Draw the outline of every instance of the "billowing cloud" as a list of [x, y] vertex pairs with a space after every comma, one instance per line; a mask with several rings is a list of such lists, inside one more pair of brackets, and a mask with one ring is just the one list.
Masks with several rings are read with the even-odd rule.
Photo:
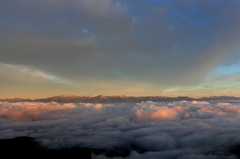
[[[129, 154], [126, 158], [130, 159], [137, 158], [163, 158], [170, 159], [174, 158], [179, 159], [200, 158], [219, 159], [217, 158], [232, 159], [238, 158], [233, 154], [231, 150], [239, 146], [240, 140], [239, 135], [240, 111], [240, 107], [239, 103], [217, 103], [199, 102], [195, 101], [191, 102], [184, 101], [180, 102], [162, 103], [149, 102], [135, 103], [129, 103], [107, 104], [75, 103], [68, 103], [64, 104], [54, 103], [0, 103], [0, 134], [1, 138], [12, 138], [18, 136], [30, 134], [31, 137], [35, 137], [44, 147], [52, 149], [79, 147], [99, 149], [103, 149], [125, 154]], [[92, 158], [108, 158], [107, 156], [92, 154]], [[124, 157], [114, 157], [118, 159]]]

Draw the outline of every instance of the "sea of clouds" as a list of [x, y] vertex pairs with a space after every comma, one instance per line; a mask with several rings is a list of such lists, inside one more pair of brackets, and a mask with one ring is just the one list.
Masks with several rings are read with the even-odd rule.
[[[212, 103], [196, 101], [190, 102], [186, 101], [166, 103], [149, 102], [135, 103], [94, 104], [90, 103], [31, 103], [27, 102], [23, 103], [16, 103], [0, 102], [0, 139], [7, 139], [28, 135], [35, 138], [45, 147], [51, 149], [57, 149], [77, 147], [96, 149], [102, 149], [125, 154], [125, 156], [119, 156], [113, 158], [142, 159], [156, 159], [160, 158], [169, 159], [235, 159], [238, 157], [230, 151], [240, 146], [240, 103]], [[92, 158], [102, 159], [109, 158], [102, 154], [100, 155], [92, 154]]]

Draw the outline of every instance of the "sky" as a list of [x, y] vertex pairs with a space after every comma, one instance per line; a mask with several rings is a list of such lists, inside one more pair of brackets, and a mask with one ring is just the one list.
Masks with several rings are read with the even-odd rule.
[[141, 96], [149, 95], [170, 96], [184, 96], [197, 97], [219, 95], [239, 96], [240, 78], [240, 9], [240, 0], [234, 0], [111, 0], [13, 0], [9, 1], [0, 0], [0, 98], [39, 98], [62, 94], [79, 95], [118, 95]]

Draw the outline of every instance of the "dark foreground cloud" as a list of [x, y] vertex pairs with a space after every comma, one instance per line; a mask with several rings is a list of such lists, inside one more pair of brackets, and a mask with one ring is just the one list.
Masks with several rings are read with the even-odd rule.
[[[51, 149], [56, 149], [77, 147], [109, 150], [117, 152], [129, 152], [128, 159], [140, 158], [141, 159], [149, 158], [180, 159], [200, 158], [209, 159], [234, 159], [238, 158], [229, 150], [236, 148], [240, 145], [240, 138], [239, 134], [240, 130], [240, 105], [237, 103], [219, 103], [211, 104], [207, 102], [199, 102], [195, 101], [191, 102], [184, 101], [180, 102], [164, 103], [156, 103], [151, 101], [133, 104], [124, 103], [120, 104], [86, 104], [80, 103], [76, 104], [70, 103], [62, 104], [54, 103], [0, 103], [0, 135], [2, 139], [6, 139], [29, 134], [40, 142], [42, 146]], [[108, 157], [101, 155], [92, 154], [92, 158], [99, 158], [103, 159]], [[114, 157], [118, 159], [123, 157]]]

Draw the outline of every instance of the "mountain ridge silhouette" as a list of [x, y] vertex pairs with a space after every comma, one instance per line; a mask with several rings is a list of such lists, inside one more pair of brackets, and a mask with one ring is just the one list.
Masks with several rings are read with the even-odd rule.
[[130, 102], [132, 103], [145, 101], [162, 102], [183, 101], [183, 100], [190, 101], [195, 101], [193, 100], [200, 101], [206, 101], [227, 100], [240, 100], [240, 97], [230, 96], [212, 96], [208, 97], [194, 98], [186, 96], [169, 97], [165, 96], [128, 96], [122, 95], [114, 96], [94, 95], [86, 95], [82, 96], [70, 95], [60, 95], [58, 96], [54, 96], [45, 98], [29, 99], [19, 98], [15, 98], [9, 99], [11, 98], [4, 99], [0, 99], [1, 102], [43, 102], [47, 103], [48, 102], [69, 103], [107, 103], [126, 102]]

